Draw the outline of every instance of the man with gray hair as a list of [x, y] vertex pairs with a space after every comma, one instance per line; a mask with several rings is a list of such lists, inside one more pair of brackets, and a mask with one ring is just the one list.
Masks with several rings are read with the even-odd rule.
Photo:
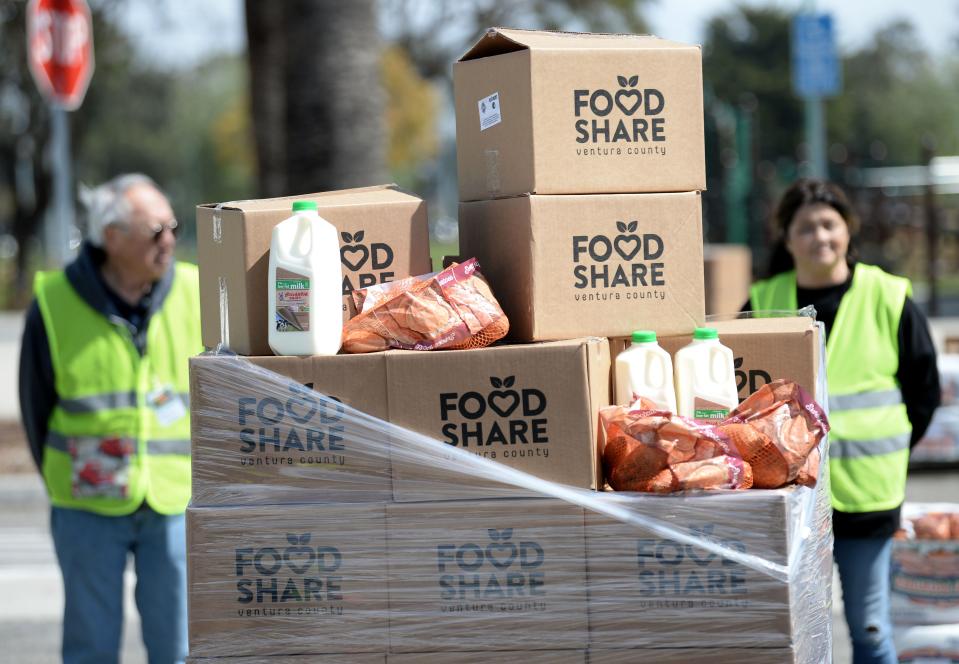
[[174, 261], [176, 222], [169, 202], [150, 177], [129, 173], [83, 193], [89, 216], [82, 252], [64, 271], [35, 275], [35, 299], [28, 310], [22, 343], [19, 380], [21, 413], [34, 459], [44, 479], [51, 504], [51, 531], [63, 578], [65, 598], [62, 650], [64, 664], [118, 662], [123, 622], [123, 577], [128, 555], [133, 554], [137, 579], [135, 596], [142, 622], [142, 634], [151, 664], [182, 662], [187, 654], [184, 512], [190, 496], [190, 439], [188, 409], [188, 358], [201, 351], [197, 267]]

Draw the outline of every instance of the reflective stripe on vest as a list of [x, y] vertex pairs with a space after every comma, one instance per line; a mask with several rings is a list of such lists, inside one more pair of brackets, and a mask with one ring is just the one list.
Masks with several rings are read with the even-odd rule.
[[890, 390], [841, 395], [830, 395], [829, 400], [830, 412], [892, 406], [903, 403], [900, 389], [897, 387]]
[[911, 437], [911, 433], [907, 433], [894, 436], [869, 440], [831, 440], [829, 453], [831, 458], [844, 458], [848, 459], [860, 457], [884, 455], [908, 449]]
[[199, 326], [198, 277], [196, 267], [177, 263], [171, 287], [159, 311], [151, 317], [146, 333], [146, 349], [142, 357], [136, 350], [129, 330], [92, 309], [76, 292], [63, 273], [38, 274], [36, 281], [37, 300], [48, 336], [58, 401], [51, 415], [42, 468], [52, 505], [88, 510], [109, 516], [132, 513], [145, 500], [157, 513], [174, 514], [183, 512], [190, 497], [190, 447], [189, 416], [152, 406], [164, 392], [176, 395], [186, 406], [189, 402], [189, 357], [202, 351]]
[[[191, 443], [190, 439], [145, 440], [146, 449], [148, 454], [165, 455], [190, 455], [191, 449]], [[77, 437], [70, 437], [51, 430], [46, 437], [46, 448], [70, 454], [70, 440], [77, 440]]]
[[[873, 266], [856, 264], [850, 289], [843, 297], [826, 345], [830, 412], [830, 469], [833, 507], [843, 512], [867, 512], [893, 509], [904, 501], [906, 471], [911, 428], [895, 377], [898, 366], [898, 327], [904, 301], [910, 290], [909, 281], [885, 273]], [[786, 272], [754, 285], [750, 292], [751, 306], [756, 310], [793, 308], [797, 307], [795, 272]]]
[[[126, 392], [108, 393], [60, 400], [58, 406], [70, 414], [84, 413], [92, 413], [104, 410], [131, 408], [137, 408], [137, 392]], [[189, 406], [189, 392], [183, 392], [176, 395], [185, 405]]]

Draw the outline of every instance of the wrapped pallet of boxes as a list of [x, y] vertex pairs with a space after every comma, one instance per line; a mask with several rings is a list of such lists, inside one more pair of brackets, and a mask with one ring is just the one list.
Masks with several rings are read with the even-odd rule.
[[[497, 364], [496, 354], [511, 347], [430, 354], [394, 351], [378, 357], [387, 369], [350, 362], [369, 358], [249, 358], [210, 354], [193, 361], [195, 463], [209, 468], [195, 476], [200, 497], [187, 511], [191, 658], [258, 658], [281, 662], [481, 662], [494, 656], [512, 661], [553, 662], [704, 661], [821, 662], [829, 652], [830, 545], [828, 483], [773, 491], [724, 491], [655, 496], [597, 491], [593, 467], [600, 451], [590, 429], [596, 424], [591, 399], [605, 400], [608, 380], [590, 381], [590, 359], [604, 366], [605, 340], [588, 340], [523, 347], [535, 361], [544, 346], [554, 372], [567, 377], [565, 391], [551, 385], [539, 362], [515, 361], [512, 383]], [[400, 398], [418, 372], [428, 372], [437, 394], [420, 402], [425, 410], [462, 401], [442, 394], [469, 395], [467, 416], [453, 426], [497, 425], [504, 434], [524, 428], [476, 415], [481, 399], [495, 414], [548, 411], [541, 402], [558, 399], [542, 432], [550, 442], [528, 442], [492, 440], [496, 450], [565, 443], [554, 454], [580, 460], [590, 469], [576, 481], [562, 469], [483, 454], [443, 439], [443, 419], [398, 426], [413, 406]], [[301, 460], [335, 439], [344, 463], [314, 464]], [[407, 502], [398, 502], [383, 486], [385, 467], [389, 478], [402, 467]], [[468, 366], [474, 356], [500, 383]], [[381, 410], [384, 393], [386, 417], [376, 417], [358, 409]], [[245, 455], [253, 465], [235, 463]]]
[[901, 627], [948, 624], [959, 625], [959, 504], [947, 503], [907, 503], [902, 508], [903, 529], [893, 540], [890, 588], [890, 610], [894, 626]]
[[940, 354], [937, 360], [941, 386], [941, 403], [934, 413], [933, 418], [925, 434], [910, 454], [910, 466], [934, 468], [959, 463], [959, 354]]
[[393, 186], [380, 186], [279, 198], [238, 201], [197, 206], [197, 250], [199, 266], [202, 340], [207, 349], [222, 344], [239, 354], [255, 356], [272, 354], [268, 341], [268, 268], [272, 228], [290, 216], [293, 200], [316, 201], [319, 215], [334, 225], [339, 233], [342, 270], [343, 316], [347, 320], [357, 313], [350, 294], [353, 290], [432, 271], [426, 205], [424, 201]]
[[386, 656], [381, 654], [350, 653], [352, 654], [322, 656], [310, 655], [268, 656], [242, 656], [236, 657], [198, 658], [188, 657], [185, 664], [386, 664]]
[[918, 626], [895, 629], [893, 634], [899, 664], [953, 664], [959, 661], [959, 624], [953, 624]]

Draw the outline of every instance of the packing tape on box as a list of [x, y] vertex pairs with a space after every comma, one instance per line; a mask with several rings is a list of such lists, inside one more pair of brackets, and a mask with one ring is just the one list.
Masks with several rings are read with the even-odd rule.
[[[644, 661], [698, 661], [697, 657], [735, 657], [736, 661], [826, 662], [831, 646], [831, 512], [825, 463], [817, 486], [767, 490], [692, 492], [670, 495], [597, 492], [555, 483], [358, 411], [340, 400], [232, 354], [211, 353], [191, 378], [194, 499], [188, 511], [188, 539], [191, 657], [302, 655], [368, 654], [372, 656], [426, 653], [417, 661], [482, 661], [484, 651], [509, 651], [530, 662], [527, 652], [559, 651], [580, 662], [592, 651], [605, 653], [603, 661], [629, 661], [642, 648]], [[401, 468], [405, 477], [419, 477], [437, 500], [401, 503], [392, 501], [391, 478]], [[470, 394], [466, 410], [494, 407], [504, 412], [523, 408], [524, 393], [505, 386], [491, 395]], [[464, 499], [462, 486], [485, 484], [490, 498]]]

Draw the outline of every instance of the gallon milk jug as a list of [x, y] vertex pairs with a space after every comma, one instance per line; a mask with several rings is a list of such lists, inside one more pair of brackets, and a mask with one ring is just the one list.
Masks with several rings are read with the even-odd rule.
[[692, 342], [678, 351], [675, 357], [675, 383], [679, 414], [705, 424], [717, 423], [725, 418], [739, 403], [734, 371], [734, 357], [732, 351], [720, 343], [717, 330], [713, 328], [696, 328]]
[[342, 309], [342, 282], [338, 232], [335, 227], [318, 215], [316, 203], [311, 201], [295, 201], [292, 206], [293, 216], [281, 222], [273, 229], [269, 262], [269, 345], [277, 355], [332, 355], [337, 353], [341, 344], [343, 314]]
[[641, 397], [651, 400], [660, 408], [676, 413], [676, 396], [673, 383], [673, 366], [669, 353], [660, 347], [653, 331], [634, 331], [631, 345], [617, 356], [615, 368], [616, 382], [615, 392], [616, 404], [628, 406]]

